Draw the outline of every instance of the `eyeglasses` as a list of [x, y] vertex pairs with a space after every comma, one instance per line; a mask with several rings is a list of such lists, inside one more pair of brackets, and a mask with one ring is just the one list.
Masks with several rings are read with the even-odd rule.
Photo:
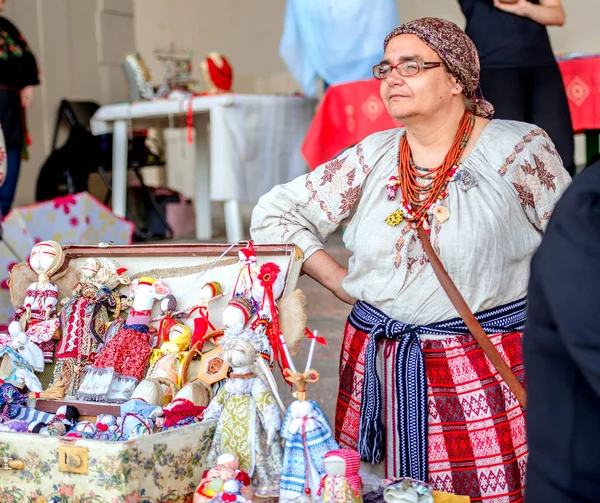
[[422, 70], [430, 69], [442, 66], [443, 62], [422, 62], [415, 60], [407, 60], [395, 65], [392, 65], [381, 63], [373, 67], [373, 74], [375, 78], [381, 80], [387, 78], [393, 70], [394, 68], [401, 77], [410, 77], [416, 75]]

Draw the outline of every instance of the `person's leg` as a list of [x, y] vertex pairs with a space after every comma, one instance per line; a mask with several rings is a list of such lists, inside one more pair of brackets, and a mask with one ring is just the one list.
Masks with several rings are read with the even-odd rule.
[[4, 182], [0, 188], [0, 209], [2, 216], [6, 216], [10, 210], [14, 199], [20, 170], [21, 160], [21, 152], [19, 148], [9, 147], [7, 150], [7, 170]]
[[535, 68], [530, 69], [532, 83], [532, 122], [546, 131], [552, 140], [562, 158], [564, 166], [572, 176], [575, 172], [574, 147], [574, 138], [571, 117], [566, 94], [560, 71], [557, 65], [552, 66]]
[[480, 83], [483, 97], [495, 107], [494, 119], [506, 119], [527, 122], [527, 117], [526, 113], [527, 105], [523, 72], [519, 69], [482, 69]]

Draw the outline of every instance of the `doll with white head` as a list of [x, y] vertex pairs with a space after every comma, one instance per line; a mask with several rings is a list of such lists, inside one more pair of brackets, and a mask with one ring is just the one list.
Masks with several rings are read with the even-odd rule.
[[[191, 342], [192, 334], [191, 328], [182, 323], [176, 323], [170, 328], [167, 340], [161, 344], [160, 348], [153, 350], [150, 359], [150, 369], [147, 374], [147, 378], [163, 378], [167, 379], [179, 387], [182, 379], [181, 373], [182, 365]], [[165, 391], [165, 402], [169, 401], [174, 397], [171, 389], [167, 388]]]
[[279, 437], [279, 430], [281, 426], [281, 414], [274, 395], [257, 374], [256, 360], [264, 349], [265, 339], [250, 330], [234, 330], [228, 329], [220, 342], [224, 351], [223, 358], [226, 363], [231, 366], [231, 372], [224, 385], [211, 402], [204, 415], [205, 420], [215, 419], [219, 422], [207, 460], [207, 466], [212, 467], [216, 466], [219, 455], [230, 452], [234, 453], [239, 460], [239, 467], [250, 475], [254, 483], [256, 495], [275, 498], [279, 492], [279, 479], [282, 456]]
[[107, 401], [115, 403], [123, 403], [130, 398], [137, 383], [144, 378], [148, 367], [152, 350], [152, 345], [149, 329], [149, 323], [154, 302], [162, 300], [169, 292], [165, 282], [145, 277], [132, 282], [133, 303], [125, 323], [105, 347], [96, 359], [94, 365], [87, 372], [84, 380], [77, 394], [77, 398], [81, 400]]
[[3, 359], [0, 369], [0, 377], [4, 382], [8, 382], [21, 389], [26, 386], [31, 391], [38, 392], [42, 391], [42, 386], [35, 372], [42, 372], [45, 368], [43, 353], [39, 346], [30, 341], [29, 337], [23, 330], [19, 322], [14, 321], [9, 324], [8, 333], [0, 336], [0, 359]]
[[342, 449], [328, 452], [324, 458], [324, 464], [326, 475], [322, 478], [319, 489], [318, 495], [323, 497], [323, 502], [346, 503], [362, 503], [362, 481], [359, 474], [360, 464], [360, 455], [355, 451], [347, 449]]
[[38, 344], [44, 352], [44, 358], [47, 363], [52, 362], [54, 351], [54, 343], [52, 339], [58, 331], [58, 321], [55, 317], [58, 298], [58, 287], [51, 282], [51, 278], [64, 264], [64, 253], [60, 244], [54, 241], [44, 241], [35, 245], [31, 251], [29, 261], [30, 267], [38, 276], [38, 280], [28, 286], [23, 305], [17, 310], [11, 321], [19, 321], [34, 343]]
[[[237, 457], [232, 453], [225, 453], [218, 457], [216, 466], [206, 471], [194, 494], [193, 503], [206, 503], [223, 492], [229, 491], [244, 497], [248, 501], [254, 501], [254, 496], [251, 486], [251, 481], [249, 475], [244, 471], [239, 469], [239, 463]], [[235, 486], [227, 482], [236, 481]]]

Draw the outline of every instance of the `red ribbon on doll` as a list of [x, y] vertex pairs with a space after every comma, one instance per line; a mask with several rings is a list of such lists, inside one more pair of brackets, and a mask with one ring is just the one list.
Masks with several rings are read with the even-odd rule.
[[[285, 351], [283, 351], [282, 343], [280, 337], [282, 336], [277, 309], [274, 298], [273, 286], [280, 272], [280, 268], [274, 263], [270, 262], [262, 265], [259, 274], [257, 278], [264, 290], [263, 303], [268, 299], [271, 318], [271, 326], [267, 333], [273, 352], [273, 358], [277, 363], [283, 374], [283, 369], [290, 367]], [[293, 384], [286, 378], [286, 382], [290, 385]]]
[[305, 334], [307, 339], [315, 339], [317, 343], [323, 345], [327, 345], [327, 341], [325, 337], [319, 336], [317, 336], [311, 331], [307, 328], [305, 328]]
[[198, 317], [194, 319], [194, 328], [192, 337], [190, 347], [192, 347], [197, 343], [195, 342], [201, 341], [206, 334], [209, 328], [213, 331], [217, 330], [216, 329], [209, 319], [207, 306], [198, 306], [191, 310], [186, 319], [189, 319], [192, 314], [197, 311], [199, 315]]

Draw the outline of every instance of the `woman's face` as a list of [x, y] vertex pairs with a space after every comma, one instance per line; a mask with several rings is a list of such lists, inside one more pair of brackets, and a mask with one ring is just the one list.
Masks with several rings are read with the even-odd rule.
[[[435, 68], [422, 69], [415, 75], [408, 77], [402, 77], [395, 69], [380, 83], [380, 93], [383, 101], [388, 111], [393, 118], [401, 122], [414, 117], [431, 115], [445, 108], [451, 101], [454, 95], [463, 90], [445, 70], [443, 65]], [[391, 39], [385, 51], [383, 62], [392, 65], [408, 60], [413, 60], [423, 63], [441, 62], [439, 55], [415, 35], [400, 35]], [[455, 89], [458, 85], [459, 91]]]

